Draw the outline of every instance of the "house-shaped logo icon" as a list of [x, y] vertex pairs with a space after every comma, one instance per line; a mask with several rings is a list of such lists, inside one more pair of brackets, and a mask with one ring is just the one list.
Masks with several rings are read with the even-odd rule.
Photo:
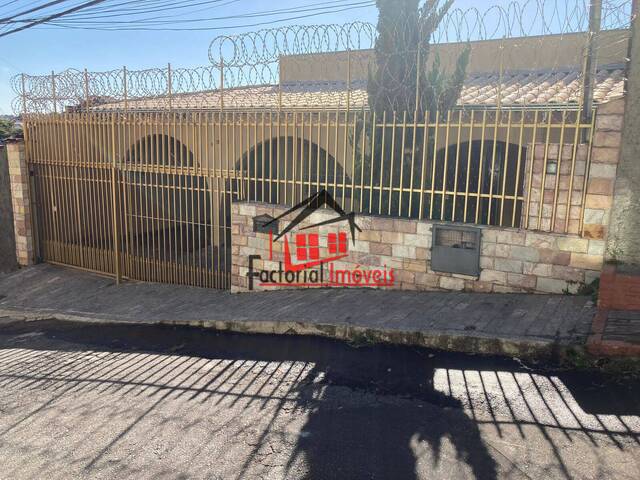
[[[318, 233], [305, 233], [301, 231], [325, 225], [348, 221], [352, 242], [355, 243], [355, 230], [362, 231], [355, 222], [355, 213], [346, 213], [325, 189], [315, 194], [288, 210], [264, 225], [268, 228], [270, 223], [274, 223], [294, 212], [299, 211], [298, 215], [271, 241], [277, 241], [284, 236], [284, 257], [285, 271], [296, 271], [310, 268], [346, 257], [348, 253], [348, 239], [347, 232], [341, 231], [327, 234], [327, 241], [326, 256], [321, 256], [320, 238]], [[289, 241], [287, 234], [299, 225], [314, 212], [325, 205], [336, 212], [338, 216], [325, 221], [302, 227], [295, 237], [295, 250], [297, 263], [293, 263]]]

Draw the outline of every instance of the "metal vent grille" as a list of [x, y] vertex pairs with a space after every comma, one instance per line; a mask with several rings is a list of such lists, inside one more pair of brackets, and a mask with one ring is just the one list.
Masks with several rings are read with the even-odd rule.
[[434, 271], [463, 274], [473, 276], [478, 276], [480, 272], [479, 262], [480, 258], [481, 229], [477, 228], [469, 227], [442, 225], [433, 225], [433, 241], [432, 248], [431, 269]]
[[435, 241], [437, 246], [442, 246], [454, 248], [469, 249], [473, 250], [477, 248], [477, 236], [474, 232], [470, 232], [462, 230], [439, 228], [436, 231], [436, 237]]

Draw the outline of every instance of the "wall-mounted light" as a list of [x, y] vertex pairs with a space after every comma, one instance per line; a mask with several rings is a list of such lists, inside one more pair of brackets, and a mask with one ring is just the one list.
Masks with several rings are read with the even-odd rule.
[[554, 175], [557, 174], [558, 165], [557, 161], [553, 160], [554, 161], [548, 161], [546, 167], [546, 174]]

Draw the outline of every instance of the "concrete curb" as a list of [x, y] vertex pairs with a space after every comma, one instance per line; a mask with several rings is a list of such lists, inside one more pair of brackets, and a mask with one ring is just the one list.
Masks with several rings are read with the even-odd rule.
[[568, 350], [582, 349], [583, 345], [576, 344], [572, 345], [564, 344], [545, 339], [498, 338], [478, 335], [461, 335], [457, 332], [404, 331], [348, 325], [321, 324], [297, 321], [260, 321], [240, 320], [236, 321], [208, 319], [204, 320], [179, 320], [135, 321], [125, 318], [101, 318], [80, 314], [72, 314], [42, 310], [0, 310], [0, 318], [8, 318], [25, 321], [52, 320], [88, 323], [111, 324], [189, 326], [236, 333], [316, 336], [341, 340], [358, 344], [376, 343], [425, 347], [441, 350], [473, 354], [506, 356], [533, 359], [557, 360], [565, 357]]

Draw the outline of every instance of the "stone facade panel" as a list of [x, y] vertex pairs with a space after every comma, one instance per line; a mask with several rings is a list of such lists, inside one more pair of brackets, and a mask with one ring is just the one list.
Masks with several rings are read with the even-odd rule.
[[[348, 257], [333, 264], [335, 269], [380, 269], [393, 270], [396, 281], [392, 288], [411, 290], [461, 290], [481, 292], [535, 292], [560, 293], [571, 290], [573, 283], [585, 281], [599, 271], [602, 263], [603, 241], [565, 235], [486, 226], [482, 227], [482, 253], [480, 259], [481, 271], [479, 277], [432, 271], [429, 262], [431, 255], [431, 223], [426, 221], [403, 220], [399, 223], [380, 217], [361, 217], [361, 221], [357, 223], [371, 226], [356, 234], [356, 244], [348, 243]], [[232, 204], [232, 281], [236, 290], [247, 289], [248, 255], [259, 254], [263, 259], [254, 263], [254, 268], [278, 269], [278, 262], [282, 260], [282, 241], [273, 244], [274, 260], [269, 262], [269, 235], [252, 233], [252, 215], [240, 215], [240, 204]], [[258, 202], [242, 212], [268, 213], [273, 216], [283, 213], [285, 207], [264, 208]], [[327, 225], [321, 232], [321, 248], [326, 248], [325, 234], [331, 231]], [[395, 231], [399, 224], [412, 223], [415, 228], [404, 226], [402, 231]], [[313, 215], [302, 224], [309, 225], [318, 221]], [[600, 217], [605, 215], [593, 208], [589, 215]], [[373, 228], [376, 224], [384, 226], [387, 230]]]

